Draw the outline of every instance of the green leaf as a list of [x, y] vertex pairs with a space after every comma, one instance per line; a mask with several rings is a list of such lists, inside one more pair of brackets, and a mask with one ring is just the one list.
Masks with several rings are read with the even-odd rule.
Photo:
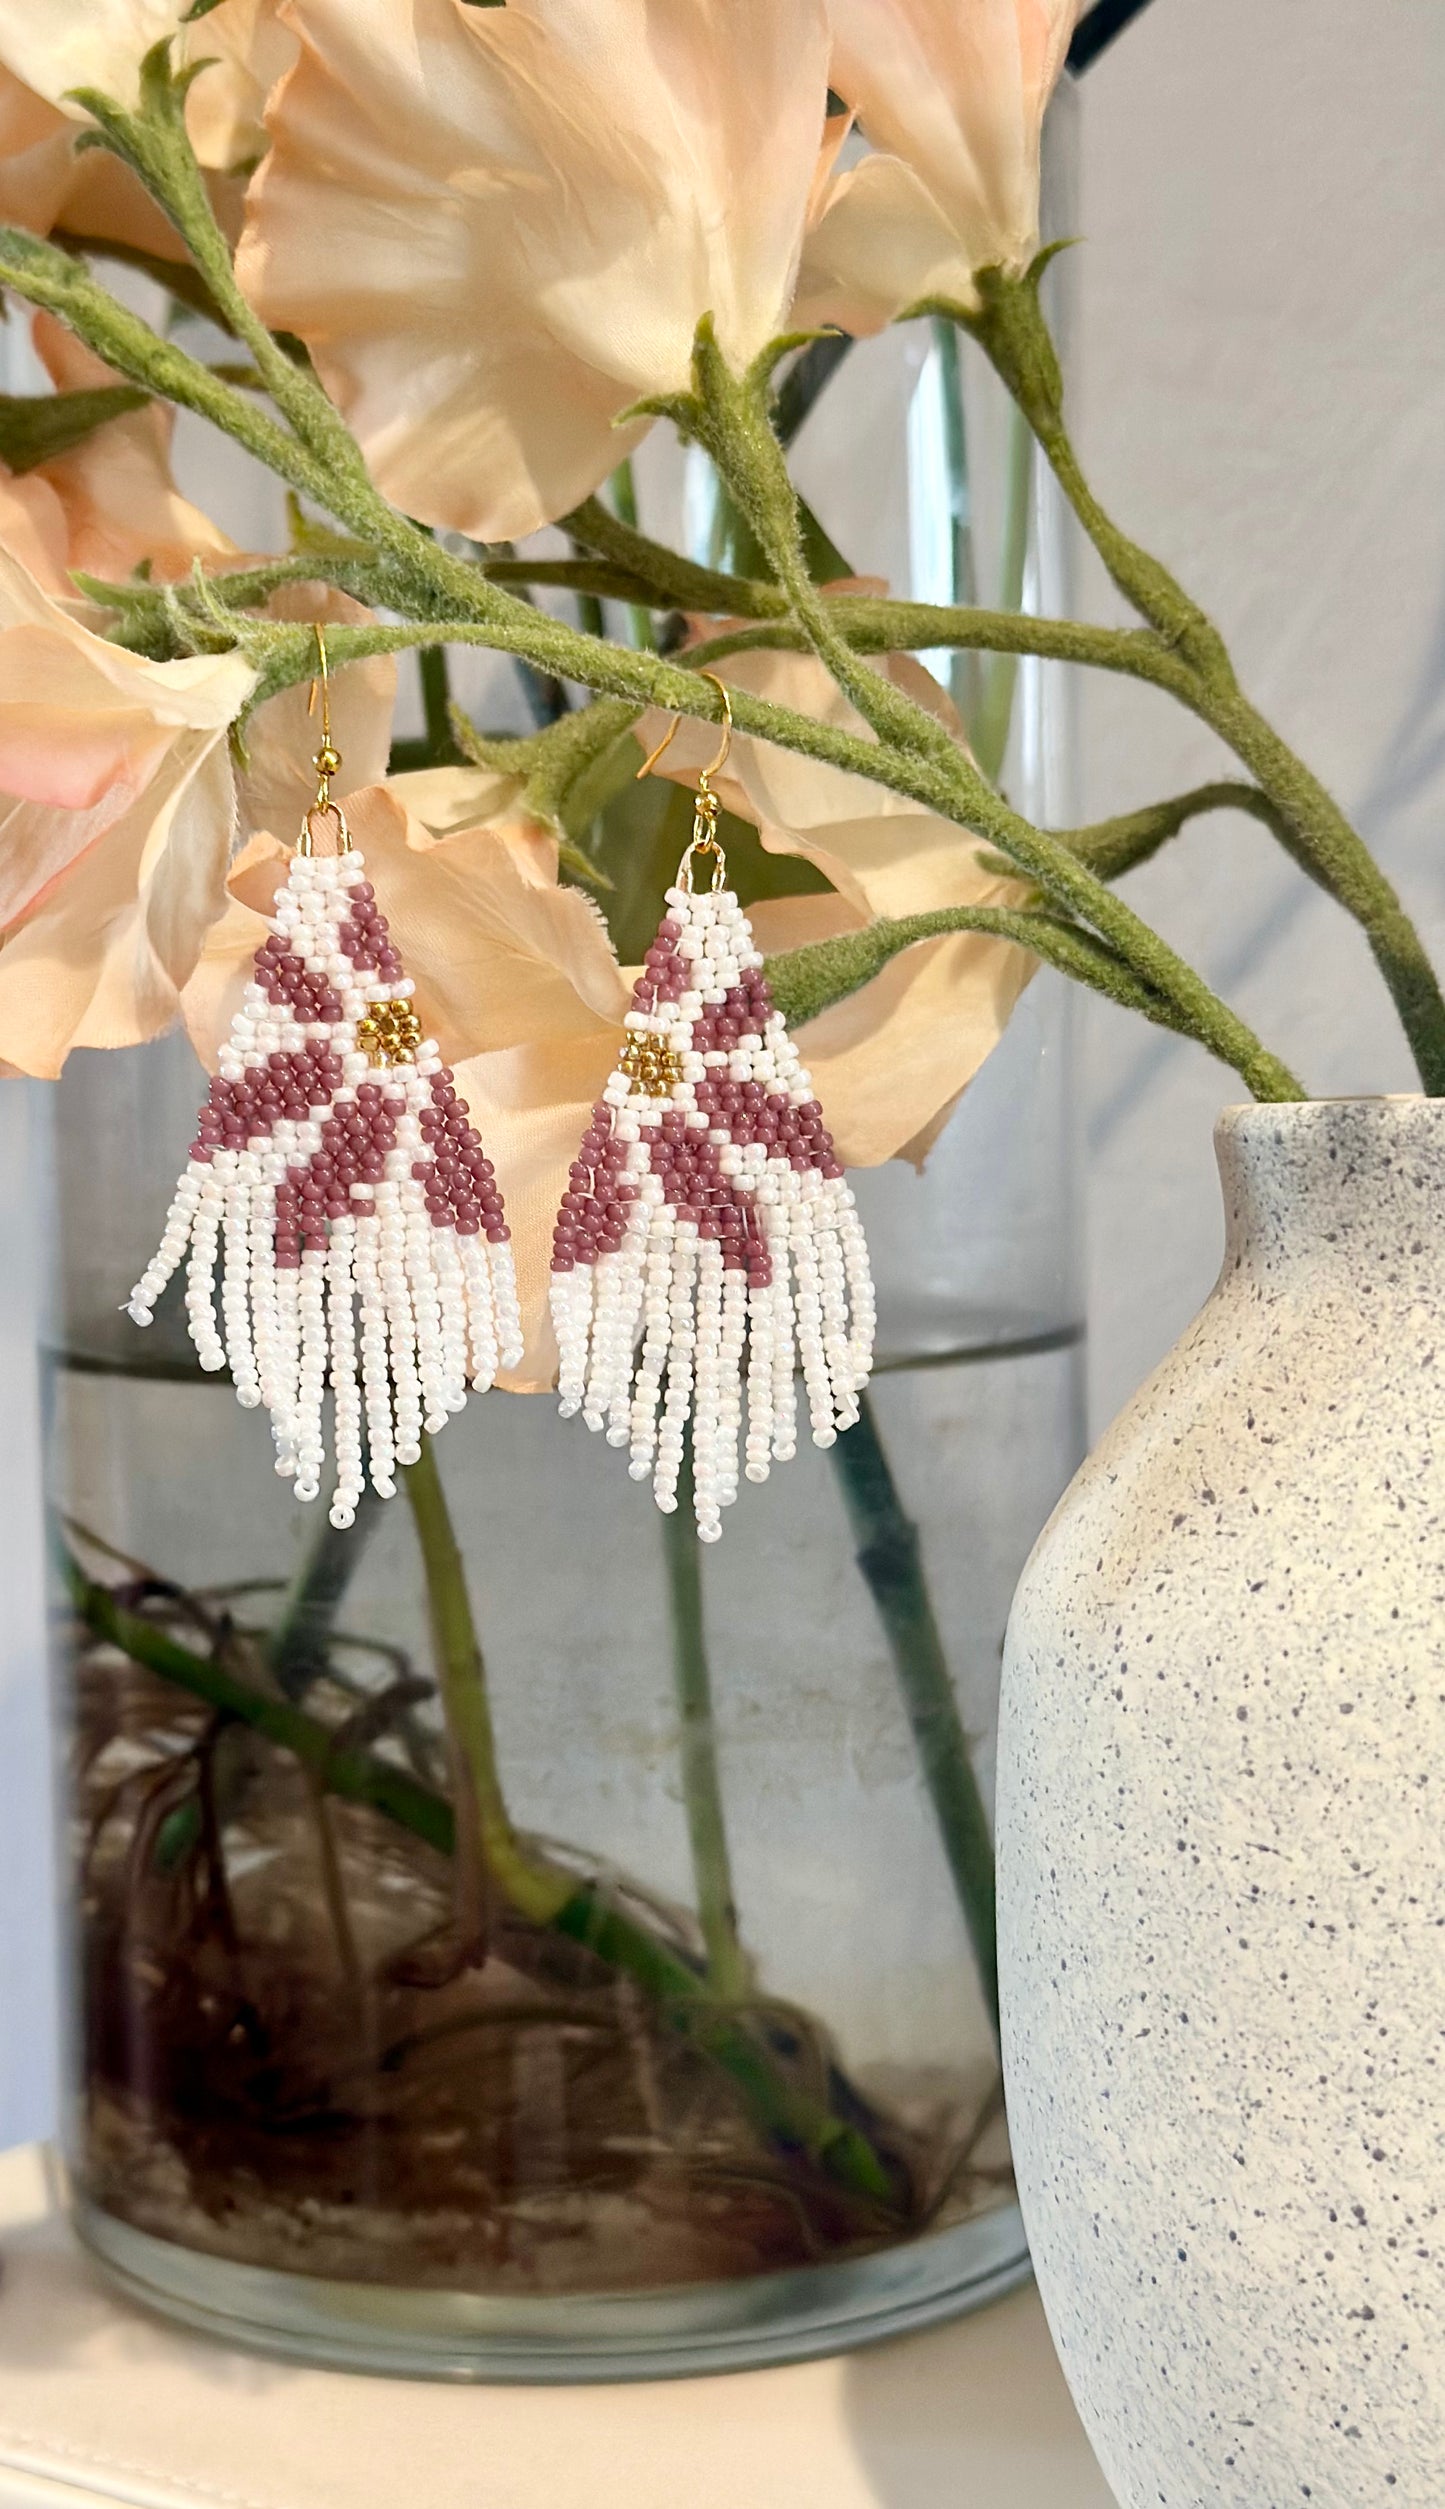
[[136, 386], [121, 385], [32, 396], [0, 395], [0, 458], [14, 475], [21, 475], [76, 448], [101, 426], [146, 405], [151, 396]]

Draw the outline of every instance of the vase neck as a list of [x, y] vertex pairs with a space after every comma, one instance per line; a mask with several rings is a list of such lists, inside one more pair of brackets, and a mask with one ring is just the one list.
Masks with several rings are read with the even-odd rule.
[[1441, 1293], [1445, 1283], [1445, 1102], [1411, 1096], [1230, 1108], [1219, 1117], [1215, 1137], [1226, 1215], [1225, 1279], [1244, 1270], [1260, 1283], [1282, 1289], [1293, 1274], [1324, 1269], [1352, 1275], [1362, 1300]]

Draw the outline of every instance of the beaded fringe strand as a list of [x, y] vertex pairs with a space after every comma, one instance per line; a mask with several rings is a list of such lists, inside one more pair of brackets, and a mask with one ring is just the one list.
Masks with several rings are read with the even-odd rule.
[[745, 1477], [757, 1483], [796, 1452], [799, 1373], [816, 1445], [826, 1446], [855, 1421], [873, 1357], [875, 1302], [862, 1224], [807, 1075], [768, 990], [748, 922], [732, 892], [694, 893], [685, 874], [673, 889], [626, 1018], [627, 1042], [581, 1145], [554, 1234], [551, 1304], [560, 1352], [560, 1407], [629, 1452], [632, 1477], [651, 1480], [658, 1507], [672, 1513], [690, 1423], [697, 1532], [708, 1543], [721, 1536], [721, 1510], [737, 1498], [740, 1436]]
[[[186, 1257], [188, 1324], [203, 1370], [230, 1369], [240, 1404], [270, 1411], [279, 1471], [303, 1501], [317, 1498], [326, 1458], [324, 1388], [331, 1387], [336, 1480], [329, 1518], [338, 1529], [352, 1524], [367, 1474], [381, 1496], [395, 1493], [395, 1467], [416, 1462], [422, 1438], [521, 1357], [522, 1335], [512, 1250], [493, 1171], [435, 1042], [423, 1037], [407, 979], [357, 850], [326, 857], [295, 855], [226, 1044], [155, 1256], [127, 1303], [136, 1324], [149, 1325], [160, 1293]], [[216, 1266], [221, 1265], [221, 1321], [215, 1310]]]

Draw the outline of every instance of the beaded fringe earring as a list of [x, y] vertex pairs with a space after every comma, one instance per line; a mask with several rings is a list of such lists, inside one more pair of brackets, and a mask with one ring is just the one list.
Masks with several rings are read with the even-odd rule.
[[[127, 1303], [142, 1327], [189, 1247], [186, 1299], [190, 1334], [204, 1370], [230, 1369], [239, 1402], [270, 1411], [279, 1473], [292, 1479], [298, 1500], [316, 1499], [326, 1455], [322, 1394], [330, 1372], [337, 1476], [329, 1520], [340, 1529], [352, 1524], [367, 1474], [379, 1495], [395, 1493], [395, 1467], [418, 1461], [422, 1428], [432, 1433], [522, 1354], [522, 1334], [512, 1251], [495, 1175], [435, 1042], [424, 1037], [404, 968], [329, 783], [341, 762], [331, 739], [326, 644], [316, 627], [323, 718], [317, 790], [199, 1121], [157, 1253]], [[315, 852], [316, 826], [334, 821], [336, 853]], [[222, 1263], [221, 1327], [213, 1304], [217, 1259]]]
[[[726, 720], [720, 753], [699, 776], [693, 832], [625, 1020], [626, 1043], [581, 1144], [555, 1228], [550, 1302], [560, 1349], [560, 1409], [630, 1450], [632, 1478], [651, 1478], [658, 1507], [673, 1512], [689, 1421], [697, 1532], [706, 1543], [721, 1537], [720, 1511], [736, 1498], [745, 1388], [744, 1471], [756, 1483], [796, 1452], [797, 1377], [800, 1369], [815, 1444], [825, 1447], [854, 1422], [871, 1368], [876, 1310], [863, 1228], [809, 1079], [770, 995], [748, 920], [726, 882], [711, 780], [726, 759], [733, 720], [726, 690], [719, 680]], [[710, 890], [693, 885], [697, 858], [712, 861]], [[648, 773], [677, 725], [640, 770]]]

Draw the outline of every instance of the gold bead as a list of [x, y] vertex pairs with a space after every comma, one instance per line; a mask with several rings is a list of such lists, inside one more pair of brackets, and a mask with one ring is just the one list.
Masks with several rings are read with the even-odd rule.
[[337, 772], [341, 764], [340, 755], [330, 742], [325, 742], [315, 755], [313, 763], [318, 773], [329, 777]]

